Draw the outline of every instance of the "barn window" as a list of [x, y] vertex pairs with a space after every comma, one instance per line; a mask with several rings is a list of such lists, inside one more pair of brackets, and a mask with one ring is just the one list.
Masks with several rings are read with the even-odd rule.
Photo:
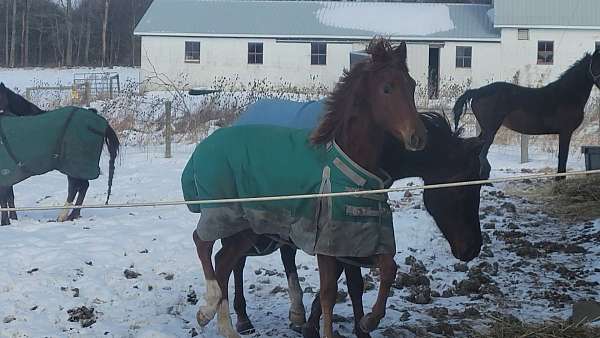
[[456, 67], [459, 68], [471, 68], [472, 60], [472, 47], [461, 46], [457, 46], [456, 49]]
[[518, 29], [518, 40], [529, 40], [529, 29]]
[[537, 64], [544, 65], [549, 65], [553, 64], [553, 56], [554, 54], [553, 41], [539, 41], [538, 44], [538, 49]]
[[188, 62], [199, 62], [200, 60], [200, 42], [194, 41], [186, 41], [185, 44], [185, 61]]
[[314, 65], [326, 65], [327, 49], [327, 44], [324, 42], [312, 42], [311, 45], [311, 64]]
[[250, 42], [249, 44], [248, 42], [248, 64], [263, 64], [263, 43]]

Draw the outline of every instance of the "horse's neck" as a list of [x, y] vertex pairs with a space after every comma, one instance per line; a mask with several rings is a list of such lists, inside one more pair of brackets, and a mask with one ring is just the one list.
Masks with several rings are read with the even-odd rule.
[[384, 137], [384, 131], [374, 127], [372, 123], [368, 123], [356, 119], [346, 122], [346, 125], [336, 141], [338, 145], [352, 160], [365, 169], [375, 174], [381, 166], [380, 161]]
[[587, 102], [591, 93], [592, 88], [594, 84], [588, 73], [587, 68], [584, 72], [582, 69], [579, 74], [575, 74], [566, 78], [562, 78], [547, 86], [554, 88], [555, 91], [558, 91], [557, 97], [576, 104], [583, 107]]

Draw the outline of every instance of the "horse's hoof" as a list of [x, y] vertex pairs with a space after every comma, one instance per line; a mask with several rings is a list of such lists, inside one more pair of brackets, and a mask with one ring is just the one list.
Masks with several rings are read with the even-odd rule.
[[244, 335], [250, 335], [255, 333], [256, 331], [254, 327], [250, 321], [248, 320], [249, 321], [245, 321], [236, 323], [236, 329], [239, 334]]
[[198, 310], [196, 317], [198, 324], [200, 327], [204, 327], [205, 326], [214, 318], [215, 314], [213, 311], [212, 316], [207, 316], [207, 315], [203, 313], [202, 308]]
[[10, 212], [10, 214], [9, 218], [13, 220], [18, 220], [18, 218], [16, 212]]
[[290, 323], [289, 326], [290, 329], [298, 333], [299, 333], [303, 334], [304, 326], [304, 324], [300, 324]]
[[381, 319], [376, 318], [372, 313], [370, 313], [361, 318], [359, 327], [362, 332], [369, 333], [377, 329]]
[[370, 334], [368, 333], [363, 332], [360, 328], [360, 327], [356, 326], [353, 333], [358, 337], [356, 338], [371, 338]]
[[10, 225], [10, 222], [4, 222], [4, 221], [0, 223], [0, 226], [6, 226]]
[[306, 325], [302, 326], [301, 333], [303, 337], [304, 338], [320, 338], [319, 329], [314, 326], [310, 324], [304, 324]]
[[301, 331], [302, 327], [306, 322], [306, 315], [304, 309], [300, 311], [295, 311], [291, 309], [289, 311], [290, 328], [297, 332]]

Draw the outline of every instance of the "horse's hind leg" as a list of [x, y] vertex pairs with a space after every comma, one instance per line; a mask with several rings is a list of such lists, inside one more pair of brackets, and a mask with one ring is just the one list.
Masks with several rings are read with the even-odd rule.
[[[77, 198], [75, 203], [76, 207], [82, 205], [89, 187], [89, 181], [81, 179], [74, 179], [78, 182], [76, 183], [77, 189]], [[74, 220], [80, 218], [81, 214], [81, 208], [74, 208], [71, 213], [67, 219], [68, 220]]]
[[354, 331], [358, 338], [370, 338], [369, 334], [361, 330], [360, 325], [360, 321], [364, 316], [364, 312], [362, 298], [364, 290], [364, 280], [363, 280], [360, 267], [340, 262], [339, 264], [343, 264], [347, 283], [348, 291], [352, 304], [355, 324]]
[[363, 317], [360, 321], [360, 327], [363, 332], [371, 332], [376, 329], [380, 322], [385, 316], [387, 300], [392, 285], [396, 276], [397, 266], [394, 260], [394, 255], [384, 254], [376, 256], [377, 265], [380, 270], [380, 284], [376, 302], [372, 309], [372, 312]]
[[[306, 324], [303, 326], [302, 331], [303, 338], [320, 338], [320, 318], [322, 314], [320, 292], [317, 292], [311, 306], [310, 314]], [[338, 261], [335, 268], [336, 270], [336, 282], [343, 272], [344, 266], [341, 262]]]
[[228, 289], [228, 282], [233, 269], [240, 259], [244, 256], [254, 243], [256, 235], [251, 231], [247, 230], [230, 237], [221, 240], [222, 248], [217, 254], [215, 258], [215, 271], [219, 288], [222, 292], [217, 311], [218, 321], [218, 330], [220, 334], [228, 338], [236, 338], [240, 337], [233, 327], [231, 317], [229, 310]]
[[[571, 140], [572, 132], [564, 132], [559, 135], [559, 143], [558, 166], [558, 173], [566, 173], [566, 167], [568, 158], [570, 142]], [[558, 181], [563, 180], [566, 178], [565, 177], [556, 177], [555, 180]]]
[[243, 335], [247, 335], [255, 333], [255, 329], [248, 316], [246, 310], [246, 301], [244, 295], [243, 276], [243, 272], [246, 260], [246, 256], [240, 258], [235, 266], [233, 271], [234, 275], [235, 292], [234, 295], [234, 309], [236, 313], [237, 317], [236, 329], [238, 333]]
[[216, 279], [216, 275], [212, 263], [212, 256], [213, 246], [215, 241], [204, 241], [200, 239], [196, 231], [194, 229], [193, 236], [193, 240], [195, 244], [198, 256], [202, 266], [204, 274], [206, 287], [206, 291], [204, 295], [205, 304], [200, 307], [197, 313], [197, 321], [200, 326], [205, 326], [215, 317], [221, 296], [221, 289], [220, 289]]
[[[6, 187], [0, 187], [0, 207], [3, 208], [7, 208], [8, 206], [8, 188]], [[5, 211], [2, 211], [0, 216], [1, 220], [0, 221], [0, 225], [3, 226], [10, 225], [10, 223], [9, 212]]]
[[291, 323], [290, 326], [295, 331], [300, 332], [306, 321], [305, 316], [306, 315], [303, 302], [303, 293], [299, 281], [295, 259], [297, 250], [289, 245], [285, 245], [280, 248], [280, 252], [288, 283], [288, 293], [290, 298], [291, 306], [289, 312], [289, 319]]
[[[11, 186], [8, 191], [8, 207], [11, 208], [15, 208], [15, 201], [14, 190], [13, 186]], [[18, 220], [17, 214], [16, 211], [10, 211], [9, 214], [10, 219], [14, 220]]]
[[[78, 185], [77, 187], [78, 182], [77, 180], [69, 176], [68, 179], [68, 193], [67, 200], [65, 204], [65, 206], [72, 206], [76, 196], [78, 189]], [[59, 215], [57, 220], [60, 222], [63, 222], [68, 220], [70, 209], [64, 208]]]

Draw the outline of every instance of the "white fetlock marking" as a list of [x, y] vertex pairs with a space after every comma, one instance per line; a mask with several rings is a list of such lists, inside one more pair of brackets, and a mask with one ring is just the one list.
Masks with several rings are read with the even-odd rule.
[[231, 316], [229, 310], [229, 304], [227, 299], [223, 299], [220, 303], [218, 307], [218, 314], [217, 318], [218, 322], [218, 332], [223, 336], [227, 338], [242, 338], [236, 331], [233, 326]]
[[[64, 222], [67, 220], [69, 213], [72, 210], [70, 209], [63, 209], [57, 218], [58, 222]], [[66, 206], [71, 206], [74, 204], [67, 202], [63, 205]]]
[[197, 317], [198, 323], [200, 326], [204, 326], [213, 319], [217, 311], [218, 306], [222, 296], [220, 288], [216, 280], [206, 280], [206, 291], [204, 295], [205, 305], [201, 306], [198, 312]]
[[289, 320], [294, 324], [298, 324], [300, 325], [306, 323], [305, 316], [305, 311], [303, 301], [303, 293], [300, 286], [298, 276], [296, 273], [293, 273], [288, 276], [288, 292], [290, 299], [291, 305], [289, 315]]

